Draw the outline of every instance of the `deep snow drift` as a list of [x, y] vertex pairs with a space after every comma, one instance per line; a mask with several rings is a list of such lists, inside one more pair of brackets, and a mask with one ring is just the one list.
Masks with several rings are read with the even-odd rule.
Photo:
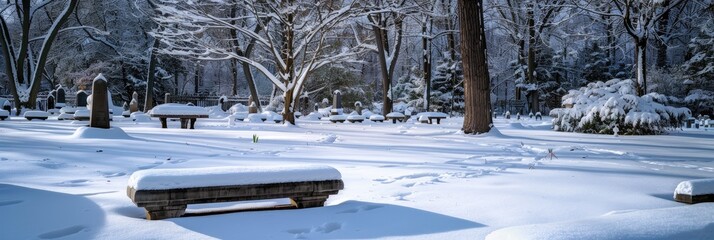
[[[161, 129], [158, 119], [137, 122], [115, 116], [112, 126], [122, 130], [129, 136], [116, 139], [70, 137], [83, 126], [66, 121], [29, 121], [14, 116], [0, 123], [0, 231], [3, 239], [288, 239], [484, 239], [488, 234], [497, 239], [501, 236], [526, 236], [554, 238], [608, 236], [653, 239], [668, 239], [680, 237], [707, 239], [713, 235], [712, 204], [685, 205], [672, 200], [672, 194], [680, 181], [713, 177], [714, 129], [686, 130], [660, 136], [613, 136], [558, 132], [548, 129], [549, 118], [542, 121], [496, 119], [494, 131], [481, 137], [460, 134], [461, 119], [446, 119], [439, 125], [412, 123], [330, 123], [326, 121], [298, 119], [298, 125], [293, 127], [272, 123], [235, 122], [231, 127], [226, 119], [199, 119], [194, 130], [176, 128], [178, 122], [169, 121], [169, 129]], [[129, 176], [138, 170], [216, 167], [305, 165], [327, 165], [339, 170], [346, 188], [329, 198], [325, 207], [295, 210], [253, 211], [152, 221], [145, 220], [143, 209], [136, 207], [125, 194]], [[262, 202], [198, 205], [189, 205], [189, 211], [222, 208], [236, 209], [285, 203], [285, 198]], [[550, 149], [558, 158], [547, 157]], [[261, 140], [252, 144], [253, 134]]]

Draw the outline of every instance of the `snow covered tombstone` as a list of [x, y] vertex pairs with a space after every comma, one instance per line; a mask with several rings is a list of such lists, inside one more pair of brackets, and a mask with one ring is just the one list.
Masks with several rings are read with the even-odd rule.
[[553, 118], [554, 130], [561, 131], [606, 134], [613, 134], [613, 126], [618, 126], [620, 134], [631, 135], [660, 134], [665, 132], [669, 128], [675, 128], [686, 118], [692, 114], [688, 108], [677, 108], [665, 105], [668, 100], [666, 96], [656, 93], [650, 93], [640, 97], [636, 95], [635, 82], [629, 79], [625, 80], [615, 79], [606, 82], [595, 82], [576, 90], [572, 90], [563, 97], [563, 106], [572, 104], [572, 108], [557, 108], [552, 110], [550, 114]]
[[92, 101], [92, 106], [90, 118], [90, 127], [97, 128], [103, 128], [107, 129], [110, 128], [109, 117], [109, 107], [107, 93], [107, 80], [100, 74], [94, 79], [92, 89], [93, 94]]
[[251, 102], [250, 106], [248, 108], [248, 113], [251, 114], [256, 114], [258, 113], [258, 109], [255, 103], [256, 102]]
[[542, 120], [542, 116], [541, 112], [537, 112], [535, 115], [535, 119], [538, 120]]
[[60, 85], [57, 90], [57, 97], [55, 106], [60, 108], [66, 106], [66, 100], [65, 92], [64, 88]]
[[172, 94], [168, 93], [165, 93], [164, 98], [164, 103], [170, 103], [170, 95]]
[[331, 115], [340, 115], [342, 112], [342, 100], [341, 91], [337, 90], [336, 89], [333, 93], [333, 107], [331, 111]]
[[132, 100], [131, 100], [129, 109], [130, 113], [133, 113], [138, 111], [138, 94], [137, 92], [133, 92], [132, 96]]
[[362, 113], [362, 103], [360, 101], [356, 101], [354, 104], [355, 108], [355, 111], [359, 114], [361, 115]]

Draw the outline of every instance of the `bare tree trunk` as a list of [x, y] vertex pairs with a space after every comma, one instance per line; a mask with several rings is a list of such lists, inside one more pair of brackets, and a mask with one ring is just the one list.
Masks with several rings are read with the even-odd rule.
[[389, 73], [388, 65], [386, 57], [387, 52], [385, 42], [387, 40], [383, 30], [378, 26], [373, 26], [373, 31], [375, 35], [378, 52], [379, 56], [378, 57], [380, 65], [382, 76], [382, 97], [383, 103], [382, 110], [382, 114], [386, 116], [392, 109], [392, 100], [390, 95], [389, 97], [389, 90], [391, 86], [391, 77]]
[[487, 133], [491, 128], [490, 103], [490, 82], [486, 57], [486, 46], [482, 0], [458, 0], [458, 16], [460, 20], [461, 48], [464, 76], [465, 104], [465, 116], [462, 130], [467, 134]]
[[[295, 60], [293, 55], [294, 33], [293, 25], [294, 21], [294, 14], [287, 14], [287, 24], [284, 25], [283, 36], [283, 52], [284, 54], [283, 59], [285, 63], [286, 68], [281, 70], [283, 76], [286, 76], [285, 82], [288, 82], [290, 80], [295, 79], [294, 68], [294, 62]], [[293, 105], [293, 94], [295, 90], [295, 86], [285, 90], [284, 97], [283, 121], [290, 124], [295, 125], [295, 121]], [[292, 3], [292, 0], [287, 0], [288, 3]]]
[[432, 66], [431, 63], [431, 46], [430, 42], [427, 22], [426, 18], [432, 19], [429, 17], [425, 17], [424, 21], [422, 24], [422, 51], [423, 49], [422, 58], [422, 62], [424, 82], [425, 86], [424, 99], [424, 110], [429, 111], [430, 106], [431, 84], [432, 71], [431, 70]]
[[[657, 26], [657, 34], [661, 37], [655, 43], [657, 49], [657, 53], [656, 64], [657, 68], [662, 69], [667, 66], [668, 45], [664, 41], [664, 36], [668, 35], [669, 20], [670, 10], [665, 12], [661, 14], [663, 14]], [[663, 0], [661, 8], [666, 8], [670, 5], [670, 0]]]
[[237, 65], [237, 60], [233, 59], [230, 62], [231, 67], [232, 81], [231, 90], [231, 94], [232, 96], [236, 96], [237, 94], [238, 80]]
[[[530, 84], [537, 84], [537, 80], [535, 78], [535, 71], [536, 65], [535, 61], [536, 49], [535, 51], [536, 38], [534, 12], [534, 4], [532, 1], [528, 6], [527, 14], [528, 36], [528, 45], [527, 68], [527, 78], [526, 82]], [[538, 105], [539, 94], [537, 90], [528, 89], [528, 93], [527, 91], [530, 112], [539, 112], [539, 103]]]
[[144, 112], [147, 112], [153, 108], [154, 100], [153, 91], [155, 80], [155, 72], [158, 59], [157, 58], [155, 51], [160, 45], [160, 41], [156, 37], [150, 51], [150, 59], [147, 73], [148, 77], [146, 88], [146, 91], [144, 107]]
[[640, 96], [647, 94], [647, 71], [646, 56], [647, 42], [647, 38], [641, 38], [639, 39], [635, 39], [636, 47], [635, 51], [636, 69], [637, 79], [636, 83], [637, 91], [637, 95]]

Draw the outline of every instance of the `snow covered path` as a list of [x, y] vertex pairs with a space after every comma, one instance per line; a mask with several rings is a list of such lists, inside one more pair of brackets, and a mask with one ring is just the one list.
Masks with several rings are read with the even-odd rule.
[[[0, 232], [11, 239], [100, 238], [123, 239], [198, 239], [209, 238], [232, 239], [330, 239], [339, 238], [482, 239], [491, 232], [507, 227], [589, 219], [603, 216], [616, 211], [644, 210], [685, 206], [672, 200], [672, 192], [680, 181], [714, 176], [714, 131], [692, 130], [661, 136], [609, 136], [554, 132], [546, 122], [495, 120], [498, 131], [482, 136], [467, 136], [459, 133], [462, 119], [448, 119], [440, 125], [375, 123], [334, 124], [317, 121], [299, 121], [297, 126], [262, 123], [238, 123], [230, 128], [225, 120], [212, 119], [198, 120], [195, 130], [177, 129], [178, 122], [169, 122], [169, 129], [161, 129], [158, 120], [139, 124], [116, 118], [112, 125], [123, 129], [132, 138], [122, 139], [83, 139], [70, 136], [82, 125], [66, 121], [28, 121], [14, 117], [0, 123], [0, 216]], [[244, 212], [147, 222], [143, 217], [143, 209], [136, 207], [126, 196], [127, 177], [139, 169], [297, 164], [328, 165], [340, 170], [346, 189], [329, 198], [325, 207], [312, 209]], [[547, 150], [552, 148], [557, 158], [549, 159]], [[254, 133], [260, 137], [257, 145], [251, 142]], [[188, 206], [199, 212], [202, 206]], [[270, 204], [263, 201], [250, 206]]]

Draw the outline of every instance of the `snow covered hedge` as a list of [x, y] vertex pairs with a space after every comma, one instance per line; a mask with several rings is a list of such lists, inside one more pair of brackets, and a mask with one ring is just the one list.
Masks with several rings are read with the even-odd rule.
[[629, 79], [625, 80], [614, 79], [606, 82], [595, 82], [576, 90], [570, 90], [568, 94], [563, 96], [562, 105], [567, 107], [554, 109], [549, 113], [553, 118], [554, 130], [561, 131], [606, 134], [612, 134], [615, 127], [619, 130], [619, 134], [628, 135], [636, 135], [659, 134], [664, 133], [666, 129], [678, 127], [684, 119], [692, 115], [688, 108], [678, 108], [664, 105], [667, 101], [667, 97], [657, 93], [650, 93], [639, 98], [636, 94], [636, 89], [633, 81]]

